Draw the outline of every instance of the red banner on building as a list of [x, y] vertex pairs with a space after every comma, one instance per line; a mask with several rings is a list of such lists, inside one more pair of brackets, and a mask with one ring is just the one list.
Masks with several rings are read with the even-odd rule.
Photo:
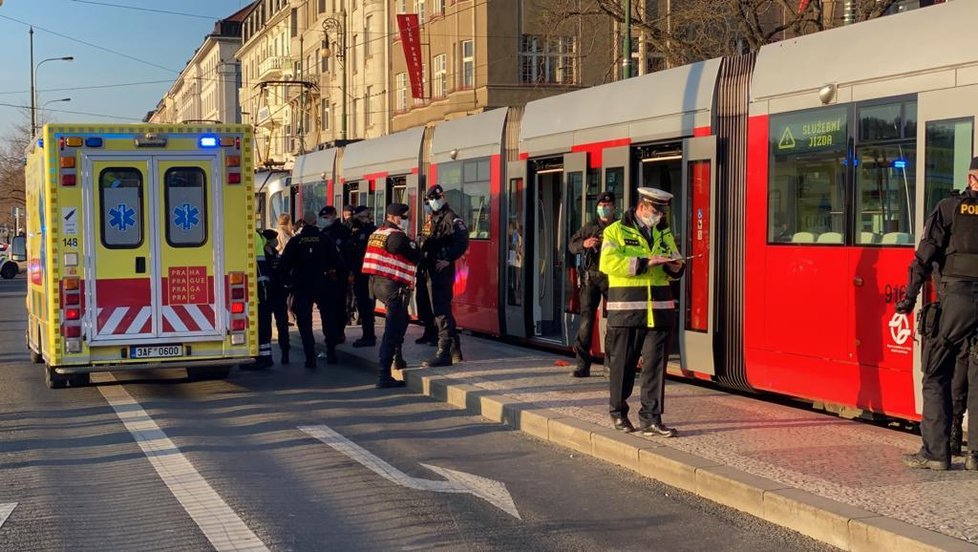
[[421, 52], [419, 19], [417, 14], [397, 14], [397, 21], [411, 85], [411, 94], [414, 99], [424, 99], [424, 92], [422, 70], [422, 56]]

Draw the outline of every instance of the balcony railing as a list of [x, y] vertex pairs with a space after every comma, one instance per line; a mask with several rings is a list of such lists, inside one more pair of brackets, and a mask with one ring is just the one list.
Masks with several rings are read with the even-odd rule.
[[291, 58], [284, 56], [273, 56], [266, 59], [259, 64], [259, 78], [263, 80], [270, 79], [278, 79], [286, 75], [292, 75], [292, 63]]

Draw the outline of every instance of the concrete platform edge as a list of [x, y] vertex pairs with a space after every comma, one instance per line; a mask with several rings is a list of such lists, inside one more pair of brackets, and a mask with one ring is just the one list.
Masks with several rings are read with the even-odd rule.
[[[512, 398], [504, 394], [461, 382], [457, 383], [438, 369], [410, 369], [394, 372], [395, 378], [404, 380], [411, 390], [560, 446], [627, 468], [641, 475], [746, 513], [847, 551], [900, 550], [904, 552], [964, 551], [978, 552], [977, 545], [829, 499], [668, 447], [653, 440], [603, 427]], [[342, 358], [350, 364], [363, 369], [375, 368], [377, 364], [359, 355], [341, 352]]]

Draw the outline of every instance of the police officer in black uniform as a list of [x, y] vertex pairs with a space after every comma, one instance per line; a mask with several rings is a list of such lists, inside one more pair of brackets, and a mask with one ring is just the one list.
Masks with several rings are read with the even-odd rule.
[[355, 214], [355, 209], [353, 205], [348, 204], [343, 206], [341, 220], [342, 224], [346, 226], [352, 230], [353, 228], [352, 223], [352, 219]]
[[434, 185], [429, 188], [427, 195], [428, 202], [432, 210], [432, 218], [423, 226], [421, 234], [424, 269], [428, 278], [428, 290], [431, 301], [435, 323], [438, 329], [438, 349], [434, 357], [422, 363], [426, 367], [449, 366], [462, 360], [460, 342], [452, 309], [453, 291], [455, 275], [455, 261], [464, 254], [468, 246], [468, 230], [464, 222], [446, 203], [442, 186]]
[[[438, 330], [435, 324], [431, 300], [428, 290], [428, 276], [425, 264], [421, 262], [418, 269], [416, 292], [417, 317], [423, 328], [423, 334], [415, 340], [415, 344], [426, 344], [432, 346], [438, 346]], [[431, 207], [426, 202], [424, 206], [425, 218], [423, 226], [430, 222], [432, 215]], [[423, 244], [423, 235], [420, 240]]]
[[305, 368], [316, 368], [315, 338], [312, 327], [312, 309], [325, 295], [325, 288], [335, 284], [337, 270], [340, 265], [340, 260], [334, 245], [325, 239], [316, 224], [316, 213], [308, 210], [303, 217], [304, 224], [301, 231], [291, 239], [285, 249], [281, 260], [280, 271], [284, 281], [293, 287], [293, 309], [302, 341], [305, 357]]
[[324, 287], [324, 297], [319, 306], [323, 329], [327, 344], [326, 363], [331, 364], [336, 364], [335, 345], [345, 342], [345, 328], [347, 321], [346, 300], [349, 288], [349, 272], [346, 261], [351, 255], [351, 231], [338, 220], [336, 209], [332, 206], [326, 206], [321, 209], [319, 214], [323, 224], [322, 233], [324, 240], [333, 245], [340, 261], [336, 269], [335, 281]]
[[350, 261], [353, 278], [353, 292], [363, 337], [353, 342], [353, 347], [371, 347], [376, 345], [374, 310], [374, 299], [370, 296], [369, 276], [362, 273], [363, 260], [365, 255], [369, 238], [378, 229], [370, 220], [369, 209], [365, 206], [359, 206], [354, 209], [351, 221], [352, 232]]
[[[923, 443], [921, 451], [903, 456], [903, 463], [912, 468], [949, 470], [951, 457], [949, 442], [951, 428], [952, 402], [951, 383], [957, 358], [963, 349], [971, 349], [972, 356], [969, 368], [969, 443], [978, 442], [978, 367], [974, 354], [974, 342], [978, 325], [978, 156], [972, 160], [968, 175], [968, 187], [961, 195], [943, 199], [929, 216], [924, 228], [924, 235], [911, 264], [907, 296], [897, 304], [896, 311], [904, 315], [912, 312], [922, 284], [930, 274], [933, 264], [943, 259], [941, 270], [941, 288], [942, 307], [923, 369], [923, 411], [920, 425]], [[978, 471], [978, 451], [973, 451], [966, 459], [965, 468]]]
[[270, 249], [274, 254], [277, 241], [277, 232], [269, 229], [258, 232], [257, 241], [262, 246], [256, 257], [257, 271], [258, 327], [259, 354], [254, 363], [240, 366], [244, 370], [259, 370], [266, 369], [274, 364], [271, 349], [271, 340], [273, 305], [273, 300], [271, 288], [274, 269], [269, 254]]
[[281, 255], [278, 250], [277, 231], [268, 229], [262, 232], [266, 239], [264, 251], [265, 259], [269, 266], [269, 278], [267, 284], [268, 300], [271, 312], [274, 316], [276, 329], [281, 356], [280, 364], [285, 365], [289, 364], [290, 338], [289, 333], [288, 291], [280, 271]]
[[608, 287], [608, 277], [599, 270], [601, 240], [604, 229], [615, 220], [615, 195], [611, 192], [604, 192], [598, 196], [597, 211], [598, 218], [587, 223], [572, 236], [569, 245], [569, 253], [581, 256], [579, 275], [580, 281], [580, 320], [574, 348], [578, 367], [570, 374], [577, 378], [589, 377], [592, 360], [590, 353], [595, 319], [602, 297], [607, 299]]
[[379, 377], [376, 387], [381, 388], [403, 387], [405, 382], [392, 379], [391, 374], [392, 365], [401, 370], [407, 366], [400, 352], [408, 323], [408, 305], [412, 288], [415, 282], [416, 266], [422, 257], [416, 244], [406, 233], [409, 211], [409, 206], [399, 203], [388, 205], [385, 222], [370, 237], [363, 265], [363, 273], [369, 275], [372, 294], [386, 306], [386, 322], [379, 352]]

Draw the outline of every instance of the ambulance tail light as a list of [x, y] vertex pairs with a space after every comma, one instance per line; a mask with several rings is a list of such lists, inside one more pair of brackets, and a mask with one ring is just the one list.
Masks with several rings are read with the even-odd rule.
[[60, 280], [62, 317], [61, 333], [65, 340], [65, 348], [68, 353], [81, 353], [82, 322], [84, 310], [81, 300], [81, 283], [78, 277], [67, 277]]
[[230, 316], [230, 324], [232, 345], [245, 345], [245, 333], [247, 326], [247, 303], [246, 298], [247, 280], [244, 273], [240, 272], [233, 272], [228, 275], [230, 302], [229, 306]]

